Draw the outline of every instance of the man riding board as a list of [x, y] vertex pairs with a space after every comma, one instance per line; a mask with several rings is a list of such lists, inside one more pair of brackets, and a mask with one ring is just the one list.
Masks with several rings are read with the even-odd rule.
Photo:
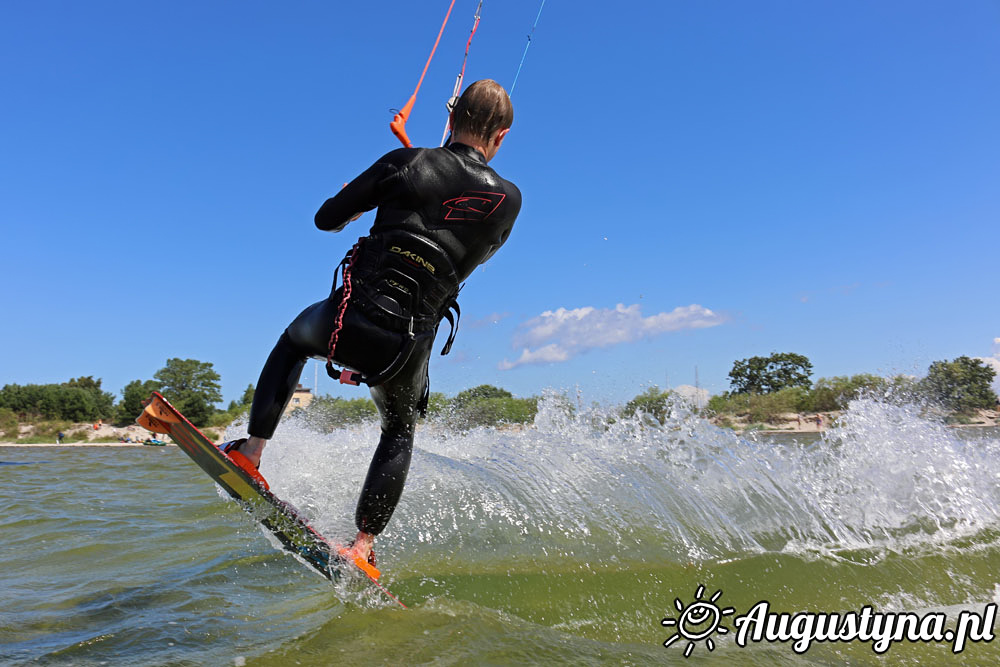
[[336, 273], [331, 296], [306, 308], [286, 329], [270, 354], [257, 383], [249, 419], [248, 438], [225, 443], [222, 448], [243, 467], [258, 468], [265, 444], [273, 435], [309, 358], [325, 359], [331, 376], [349, 384], [367, 383], [381, 419], [381, 436], [367, 474], [356, 510], [357, 537], [342, 557], [373, 562], [373, 538], [383, 531], [400, 499], [410, 461], [416, 422], [425, 411], [429, 392], [428, 364], [438, 324], [447, 317], [452, 331], [441, 354], [449, 352], [457, 324], [457, 294], [465, 279], [506, 241], [522, 204], [519, 189], [486, 165], [497, 153], [513, 122], [513, 109], [506, 91], [492, 79], [473, 82], [457, 101], [450, 115], [452, 138], [444, 148], [402, 148], [386, 154], [321, 206], [314, 219], [318, 229], [337, 232], [369, 210], [378, 209], [368, 236], [361, 238], [341, 264], [344, 284], [337, 287]]

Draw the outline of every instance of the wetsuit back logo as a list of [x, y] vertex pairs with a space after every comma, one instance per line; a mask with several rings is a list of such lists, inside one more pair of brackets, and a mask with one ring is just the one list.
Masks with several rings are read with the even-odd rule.
[[445, 201], [442, 205], [449, 210], [443, 219], [447, 220], [476, 221], [485, 220], [496, 210], [506, 197], [504, 193], [465, 191], [461, 196]]

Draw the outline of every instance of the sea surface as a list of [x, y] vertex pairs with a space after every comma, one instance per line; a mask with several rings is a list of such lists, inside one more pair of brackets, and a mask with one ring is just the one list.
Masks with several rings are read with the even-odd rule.
[[[1000, 432], [997, 428], [953, 429], [923, 416], [917, 407], [870, 399], [855, 401], [837, 426], [822, 436], [740, 436], [712, 425], [676, 405], [662, 427], [642, 418], [623, 420], [597, 408], [569, 412], [557, 397], [545, 400], [534, 425], [523, 430], [483, 429], [454, 434], [432, 425], [420, 429], [406, 491], [388, 530], [376, 541], [383, 581], [410, 609], [390, 607], [362, 581], [348, 577], [333, 585], [279, 549], [176, 447], [0, 447], [0, 548], [0, 665], [679, 665], [1000, 664], [1000, 640], [971, 643], [957, 656], [948, 642], [897, 642], [877, 656], [870, 641], [815, 643], [799, 654], [788, 641], [737, 643], [732, 620], [766, 599], [772, 612], [901, 612], [946, 614], [951, 624], [963, 612], [983, 615], [1000, 594]], [[298, 506], [322, 533], [341, 541], [353, 535], [354, 504], [379, 430], [373, 423], [322, 434], [289, 420], [266, 450], [262, 471], [277, 494]], [[710, 600], [716, 610], [732, 609], [707, 637], [671, 624], [692, 604]]]

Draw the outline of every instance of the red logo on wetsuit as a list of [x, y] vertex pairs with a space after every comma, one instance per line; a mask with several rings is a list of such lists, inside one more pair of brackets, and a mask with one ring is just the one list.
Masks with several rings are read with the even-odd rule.
[[445, 220], [481, 221], [486, 219], [500, 206], [506, 195], [502, 193], [467, 191], [460, 196], [446, 201], [441, 204], [448, 209]]

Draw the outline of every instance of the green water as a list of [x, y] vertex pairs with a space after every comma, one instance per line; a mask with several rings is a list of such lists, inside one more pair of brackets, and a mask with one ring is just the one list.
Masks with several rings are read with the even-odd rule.
[[[609, 426], [593, 416], [572, 419], [543, 411], [536, 428], [519, 433], [486, 430], [458, 435], [420, 435], [405, 498], [378, 546], [384, 581], [411, 609], [390, 609], [360, 581], [333, 585], [279, 550], [177, 448], [0, 447], [0, 469], [0, 573], [0, 664], [72, 665], [498, 664], [999, 664], [1000, 643], [978, 643], [955, 657], [947, 644], [895, 643], [885, 656], [876, 656], [867, 642], [817, 644], [799, 656], [784, 642], [736, 645], [732, 636], [715, 635], [715, 651], [698, 641], [689, 659], [683, 656], [684, 642], [665, 648], [662, 618], [679, 616], [673, 600], [691, 603], [700, 584], [740, 615], [765, 598], [775, 611], [855, 611], [868, 604], [882, 610], [958, 613], [993, 601], [1000, 578], [997, 457], [1000, 435], [996, 430], [958, 432], [902, 412], [863, 403], [841, 431], [822, 441], [754, 442], [720, 431], [680, 411], [666, 429], [650, 430], [639, 423]], [[283, 426], [262, 466], [274, 489], [313, 517], [318, 529], [334, 537], [350, 535], [353, 503], [377, 430], [372, 426], [320, 436], [294, 424]]]

